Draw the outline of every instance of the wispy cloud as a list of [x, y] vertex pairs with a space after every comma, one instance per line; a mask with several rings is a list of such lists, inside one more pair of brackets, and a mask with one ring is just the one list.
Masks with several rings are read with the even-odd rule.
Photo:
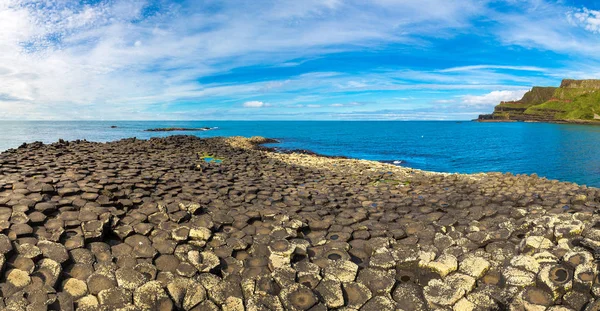
[[529, 90], [502, 90], [500, 91], [493, 91], [489, 93], [481, 95], [465, 95], [461, 97], [461, 102], [464, 106], [471, 107], [480, 107], [485, 106], [492, 107], [496, 105], [502, 101], [514, 101], [522, 98], [525, 92]]
[[[20, 104], [34, 107], [69, 103], [76, 109], [86, 110], [92, 105], [101, 106], [131, 104], [149, 105], [193, 98], [205, 98], [211, 94], [206, 87], [197, 82], [197, 78], [241, 66], [262, 63], [267, 59], [273, 64], [284, 63], [289, 59], [317, 56], [350, 49], [347, 45], [372, 46], [409, 40], [410, 24], [423, 23], [434, 17], [442, 19], [437, 27], [459, 27], [465, 17], [458, 18], [454, 13], [469, 5], [444, 5], [444, 11], [430, 9], [443, 1], [428, 1], [426, 7], [381, 2], [377, 5], [368, 5], [358, 2], [308, 0], [295, 2], [274, 2], [264, 5], [251, 1], [222, 2], [218, 7], [195, 2], [163, 2], [112, 0], [95, 1], [88, 4], [66, 1], [50, 2], [38, 0], [4, 0], [0, 5], [0, 65], [6, 73], [0, 75], [0, 83], [7, 98], [20, 99]], [[280, 86], [280, 84], [265, 84], [263, 92]], [[383, 14], [385, 7], [393, 9], [387, 14]], [[230, 86], [218, 86], [223, 90]]]
[[267, 107], [268, 105], [263, 102], [259, 101], [249, 101], [244, 103], [243, 102], [243, 107], [248, 108], [258, 108]]
[[[567, 74], [572, 77], [589, 76], [600, 73], [598, 8], [570, 7], [560, 2], [538, 1], [510, 1], [500, 4], [496, 1], [396, 0], [359, 1], [355, 0], [252, 1], [248, 0], [215, 2], [193, 1], [141, 0], [52, 1], [42, 0], [0, 0], [0, 119], [162, 119], [195, 117], [190, 111], [199, 111], [198, 116], [226, 117], [244, 113], [258, 116], [260, 112], [284, 116], [288, 113], [300, 114], [302, 109], [321, 112], [321, 116], [346, 118], [369, 114], [358, 109], [377, 111], [402, 109], [407, 115], [426, 104], [486, 106], [511, 94], [498, 92], [519, 92], [535, 84], [551, 85]], [[245, 108], [270, 108], [250, 111]]]
[[585, 29], [593, 33], [600, 33], [600, 11], [596, 10], [592, 10], [585, 8], [577, 9], [572, 11], [567, 14], [568, 20], [572, 23]]
[[479, 70], [485, 69], [500, 70], [526, 71], [533, 71], [542, 72], [547, 71], [546, 69], [532, 66], [513, 66], [491, 65], [472, 65], [468, 66], [455, 67], [439, 70], [439, 72], [447, 73], [452, 72], [461, 72]]
[[364, 103], [354, 102], [350, 102], [348, 103], [334, 103], [329, 106], [334, 107], [351, 107], [362, 106], [363, 104]]

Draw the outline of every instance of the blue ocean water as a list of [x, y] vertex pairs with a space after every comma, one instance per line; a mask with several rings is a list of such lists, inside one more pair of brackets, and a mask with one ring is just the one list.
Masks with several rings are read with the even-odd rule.
[[[277, 139], [282, 142], [276, 146], [291, 149], [306, 149], [326, 155], [339, 155], [370, 160], [401, 161], [403, 166], [433, 171], [466, 173], [494, 171], [531, 174], [536, 172], [539, 176], [593, 186], [600, 187], [600, 127], [596, 126], [531, 123], [496, 123], [420, 121], [410, 122], [380, 121], [212, 121], [125, 121], [113, 122], [63, 121], [59, 122], [33, 121], [0, 121], [0, 151], [17, 147], [24, 142], [41, 141], [47, 143], [56, 141], [60, 138], [67, 140], [83, 139], [102, 142], [131, 137], [143, 138], [159, 137], [177, 134], [189, 134], [201, 137], [222, 136], [253, 136], [258, 135]], [[147, 132], [143, 130], [157, 127], [218, 127], [218, 129], [204, 132]]]

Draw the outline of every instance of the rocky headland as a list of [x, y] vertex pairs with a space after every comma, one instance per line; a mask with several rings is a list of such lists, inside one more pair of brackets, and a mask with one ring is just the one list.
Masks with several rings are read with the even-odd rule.
[[485, 114], [478, 117], [477, 121], [486, 122], [513, 121], [544, 122], [569, 123], [594, 124], [600, 124], [600, 80], [580, 80], [564, 79], [559, 87], [534, 87], [524, 95], [522, 99], [515, 101], [502, 102], [495, 107], [492, 114]]
[[[27, 144], [0, 154], [0, 310], [303, 310], [598, 310], [600, 306], [600, 283], [597, 278], [600, 243], [599, 189], [530, 176], [494, 173], [466, 175], [431, 173], [370, 161], [328, 158], [307, 154], [277, 153], [258, 145], [269, 140], [261, 138], [221, 138], [201, 139], [185, 135], [145, 140], [127, 139], [109, 143], [95, 143], [83, 141]], [[221, 159], [220, 163], [203, 161], [208, 156]]]

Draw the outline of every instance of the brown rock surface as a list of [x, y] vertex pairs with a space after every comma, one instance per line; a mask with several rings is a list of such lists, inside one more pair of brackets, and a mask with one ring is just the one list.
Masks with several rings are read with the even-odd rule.
[[[433, 310], [570, 310], [596, 307], [600, 289], [596, 271], [600, 253], [600, 215], [596, 215], [600, 196], [598, 189], [525, 176], [494, 173], [469, 175], [431, 173], [367, 161], [320, 157], [312, 154], [278, 153], [257, 145], [268, 141], [262, 138], [223, 138], [201, 139], [185, 135], [146, 140], [128, 139], [104, 144], [85, 141], [29, 144], [0, 154], [0, 308], [27, 306], [31, 309], [132, 310]], [[203, 161], [204, 153], [223, 159], [220, 163]]]

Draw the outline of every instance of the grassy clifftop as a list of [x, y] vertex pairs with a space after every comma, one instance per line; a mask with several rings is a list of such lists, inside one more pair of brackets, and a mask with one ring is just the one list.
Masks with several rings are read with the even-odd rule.
[[578, 80], [564, 79], [559, 87], [534, 87], [524, 95], [522, 99], [518, 101], [508, 102], [503, 102], [496, 106], [492, 115], [481, 115], [479, 119], [484, 121], [489, 120], [512, 120], [535, 121], [554, 121], [577, 122], [585, 121], [592, 122], [600, 122], [600, 80]]

